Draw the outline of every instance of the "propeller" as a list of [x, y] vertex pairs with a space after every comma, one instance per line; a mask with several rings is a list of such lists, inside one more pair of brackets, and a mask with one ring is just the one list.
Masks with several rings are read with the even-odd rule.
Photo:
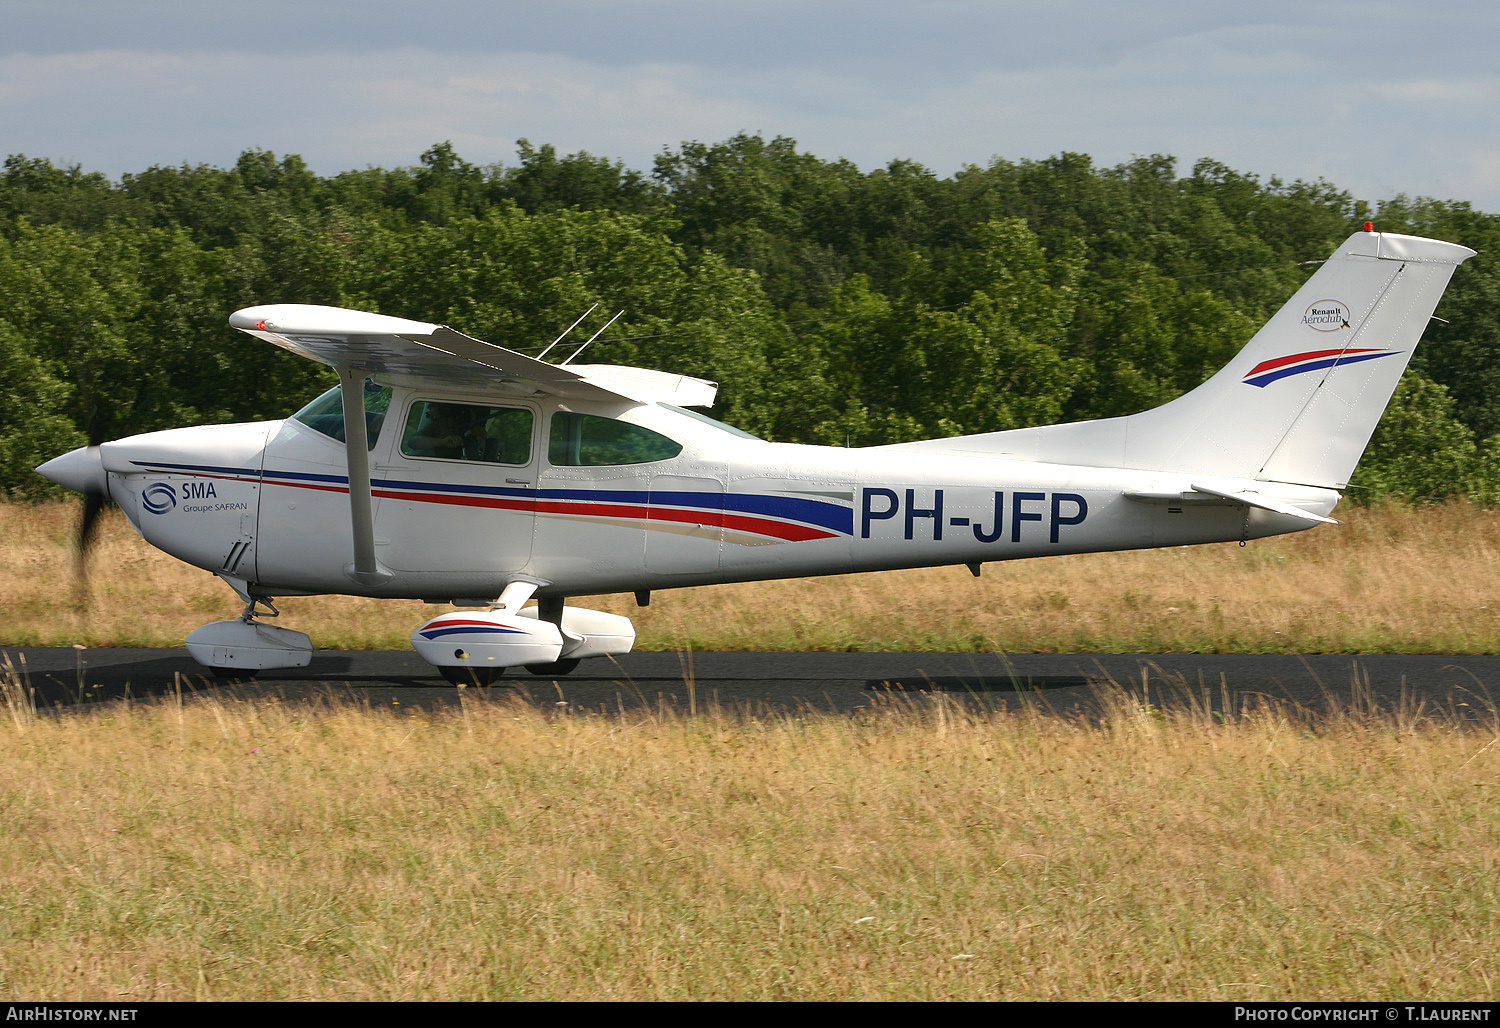
[[[83, 484], [82, 492], [84, 499], [76, 540], [75, 594], [80, 605], [85, 605], [89, 598], [89, 555], [96, 541], [98, 524], [109, 498], [105, 482], [101, 473]], [[87, 456], [90, 463], [102, 467], [99, 448], [104, 440], [103, 422], [96, 409], [89, 419]]]

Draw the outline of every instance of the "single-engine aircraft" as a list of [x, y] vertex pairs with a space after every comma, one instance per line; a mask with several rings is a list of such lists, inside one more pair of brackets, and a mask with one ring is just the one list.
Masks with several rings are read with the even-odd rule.
[[323, 594], [411, 598], [485, 609], [442, 612], [414, 630], [412, 644], [448, 681], [487, 683], [510, 667], [561, 676], [585, 658], [628, 652], [636, 634], [628, 618], [565, 604], [569, 596], [630, 592], [644, 605], [654, 589], [941, 565], [967, 565], [1037, 556], [1251, 539], [1333, 523], [1330, 517], [1454, 270], [1475, 251], [1444, 241], [1380, 232], [1367, 223], [1334, 253], [1224, 369], [1173, 402], [1126, 417], [863, 448], [765, 442], [696, 411], [713, 405], [716, 383], [661, 371], [600, 364], [549, 363], [435, 324], [323, 306], [275, 303], [236, 311], [229, 325], [334, 369], [341, 383], [286, 420], [159, 431], [75, 450], [41, 465], [39, 473], [98, 502], [111, 498], [148, 542], [223, 579], [244, 603], [241, 617], [200, 627], [186, 638], [192, 657], [224, 678], [310, 662], [308, 635], [264, 623], [276, 597]]

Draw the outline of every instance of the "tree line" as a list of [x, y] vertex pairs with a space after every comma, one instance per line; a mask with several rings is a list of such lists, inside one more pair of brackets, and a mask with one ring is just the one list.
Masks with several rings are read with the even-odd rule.
[[50, 494], [31, 467], [97, 434], [109, 438], [167, 427], [284, 417], [334, 381], [327, 370], [227, 328], [229, 311], [270, 301], [333, 304], [439, 323], [533, 354], [594, 303], [601, 306], [578, 330], [591, 332], [620, 308], [627, 312], [596, 342], [591, 360], [669, 369], [722, 382], [717, 417], [770, 439], [857, 446], [1119, 415], [1155, 406], [1195, 386], [1222, 365], [1360, 223], [1461, 242], [1480, 252], [1459, 270], [1355, 478], [1353, 496], [1500, 500], [1500, 219], [1462, 202], [1398, 197], [1373, 207], [1326, 182], [1264, 180], [1205, 159], [1182, 176], [1174, 159], [1157, 155], [1103, 168], [1083, 154], [969, 166], [947, 178], [901, 159], [869, 172], [799, 150], [794, 140], [741, 134], [717, 144], [689, 142], [659, 154], [649, 174], [585, 152], [564, 155], [521, 139], [513, 164], [469, 164], [447, 142], [430, 147], [415, 166], [315, 175], [298, 156], [247, 150], [232, 167], [154, 167], [118, 179], [15, 154], [0, 173], [0, 491], [28, 499]]

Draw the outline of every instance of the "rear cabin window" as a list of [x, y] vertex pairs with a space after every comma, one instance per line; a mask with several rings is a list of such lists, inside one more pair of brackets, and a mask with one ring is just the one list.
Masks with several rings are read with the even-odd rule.
[[614, 419], [569, 412], [557, 412], [552, 416], [548, 456], [553, 466], [595, 466], [640, 464], [669, 459], [678, 455], [682, 449], [682, 444], [651, 430]]
[[[336, 386], [321, 395], [291, 417], [312, 429], [341, 443], [346, 441], [340, 388]], [[368, 448], [373, 449], [379, 437], [391, 401], [391, 388], [379, 386], [367, 379], [364, 384], [364, 397]]]
[[534, 418], [532, 410], [526, 408], [498, 407], [435, 401], [417, 401], [410, 409], [401, 443], [401, 451], [405, 456], [516, 465], [524, 465], [530, 461]]

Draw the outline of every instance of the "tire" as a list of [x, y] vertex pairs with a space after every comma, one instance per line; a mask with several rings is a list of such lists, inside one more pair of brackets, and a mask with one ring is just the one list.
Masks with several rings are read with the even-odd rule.
[[580, 665], [580, 658], [562, 659], [548, 663], [525, 665], [527, 671], [534, 675], [541, 676], [565, 676], [570, 674]]
[[436, 668], [445, 681], [454, 686], [488, 686], [504, 675], [506, 668], [500, 667], [444, 666]]

